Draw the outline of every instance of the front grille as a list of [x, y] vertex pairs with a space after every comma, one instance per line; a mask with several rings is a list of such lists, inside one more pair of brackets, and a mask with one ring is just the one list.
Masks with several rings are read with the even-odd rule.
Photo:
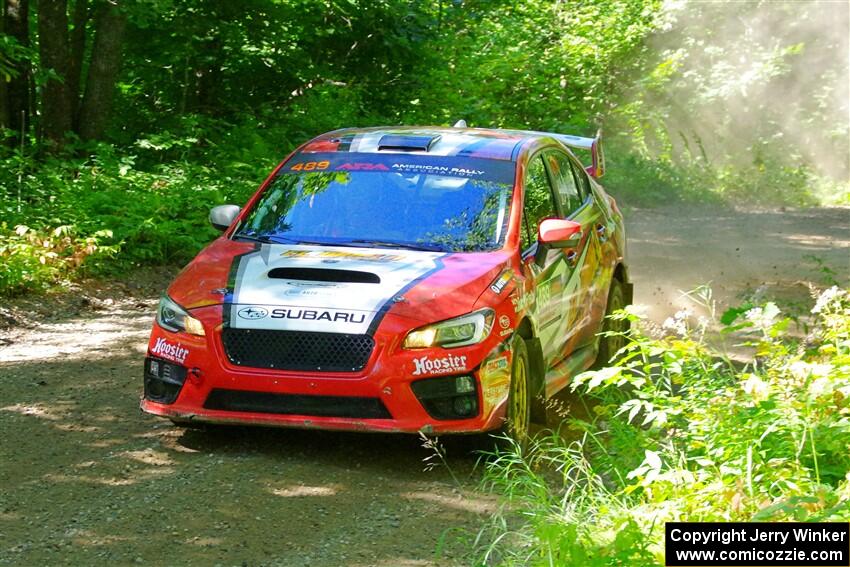
[[222, 332], [222, 342], [228, 358], [234, 365], [285, 370], [341, 372], [359, 371], [364, 368], [374, 348], [374, 341], [371, 336], [349, 334], [224, 328]]
[[281, 394], [235, 390], [213, 389], [204, 403], [205, 409], [217, 410], [323, 417], [337, 417], [367, 419], [390, 419], [391, 415], [383, 403], [379, 398]]

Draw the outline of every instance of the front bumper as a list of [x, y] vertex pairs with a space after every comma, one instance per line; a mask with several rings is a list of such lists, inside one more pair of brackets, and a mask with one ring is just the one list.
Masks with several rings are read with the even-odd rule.
[[[149, 358], [145, 365], [146, 389], [141, 401], [141, 409], [145, 412], [179, 421], [339, 430], [440, 434], [482, 432], [501, 427], [504, 417], [509, 382], [510, 352], [504, 338], [495, 334], [480, 344], [455, 349], [399, 350], [397, 341], [411, 325], [409, 321], [394, 320], [388, 315], [375, 337], [376, 346], [365, 368], [359, 372], [297, 372], [235, 366], [227, 360], [216, 324], [208, 325], [217, 319], [214, 307], [207, 313], [196, 313], [210, 330], [205, 338], [167, 332], [155, 325], [149, 347]], [[422, 357], [437, 359], [445, 356], [462, 357], [464, 363], [448, 372], [438, 365], [433, 373], [423, 372]], [[165, 385], [169, 395], [164, 396], [158, 380], [151, 380], [151, 360], [157, 361], [157, 372], [170, 365], [169, 377], [178, 376]], [[468, 417], [451, 418], [452, 408], [469, 409], [471, 399], [475, 405]], [[463, 392], [452, 390], [458, 383]]]

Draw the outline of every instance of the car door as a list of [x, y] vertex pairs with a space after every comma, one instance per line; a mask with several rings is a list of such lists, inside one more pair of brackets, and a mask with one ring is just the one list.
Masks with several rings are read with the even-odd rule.
[[558, 333], [562, 339], [560, 346], [562, 358], [594, 341], [598, 330], [594, 322], [594, 307], [600, 281], [601, 256], [600, 239], [604, 237], [603, 221], [604, 217], [591, 193], [589, 183], [581, 166], [565, 153], [557, 150], [551, 150], [543, 156], [556, 192], [559, 215], [582, 225], [582, 238], [576, 247], [563, 250], [566, 271], [560, 297], [562, 316]]
[[542, 220], [559, 216], [551, 179], [543, 160], [543, 154], [538, 154], [527, 163], [523, 187], [524, 192], [521, 239], [522, 263], [526, 277], [533, 282], [532, 291], [534, 300], [531, 309], [545, 358], [550, 365], [557, 362], [562, 356], [564, 338], [562, 337], [564, 312], [562, 304], [562, 292], [569, 271], [563, 250], [554, 248], [546, 251], [538, 251], [538, 229]]
[[582, 341], [588, 343], [596, 340], [600, 331], [607, 306], [608, 293], [613, 276], [617, 254], [615, 245], [617, 226], [608, 204], [592, 187], [593, 182], [579, 162], [572, 158], [571, 163], [577, 181], [586, 188], [589, 204], [587, 219], [593, 242], [593, 249], [586, 264], [588, 282], [586, 302], [587, 314], [581, 333]]

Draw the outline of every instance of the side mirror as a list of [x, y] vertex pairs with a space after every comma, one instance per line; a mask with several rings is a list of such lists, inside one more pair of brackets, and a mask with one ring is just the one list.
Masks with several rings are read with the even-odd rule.
[[225, 231], [233, 222], [239, 214], [242, 209], [236, 205], [228, 204], [217, 206], [212, 208], [209, 214], [209, 221], [213, 227], [220, 231]]
[[538, 237], [540, 244], [552, 248], [565, 248], [577, 245], [582, 237], [581, 224], [569, 220], [552, 218], [543, 220], [540, 225]]

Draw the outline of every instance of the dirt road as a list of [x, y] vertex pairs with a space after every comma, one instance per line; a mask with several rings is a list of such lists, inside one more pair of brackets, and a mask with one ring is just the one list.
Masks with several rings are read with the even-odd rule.
[[[236, 428], [199, 432], [179, 429], [138, 412], [141, 366], [156, 295], [151, 289], [121, 285], [97, 293], [84, 305], [63, 303], [40, 309], [31, 302], [16, 317], [27, 325], [0, 332], [0, 565], [192, 564], [207, 565], [421, 565], [458, 563], [483, 517], [497, 504], [473, 490], [480, 478], [473, 458], [449, 444], [451, 473], [443, 466], [426, 473], [422, 460], [431, 455], [415, 437]], [[711, 281], [719, 302], [730, 305], [754, 290], [798, 298], [806, 295], [805, 281], [847, 280], [850, 269], [850, 210], [832, 210], [779, 213], [632, 211], [629, 217], [631, 263], [637, 302], [648, 305], [650, 316], [659, 321], [682, 304], [678, 291]], [[440, 558], [433, 554], [445, 534], [446, 545]]]

